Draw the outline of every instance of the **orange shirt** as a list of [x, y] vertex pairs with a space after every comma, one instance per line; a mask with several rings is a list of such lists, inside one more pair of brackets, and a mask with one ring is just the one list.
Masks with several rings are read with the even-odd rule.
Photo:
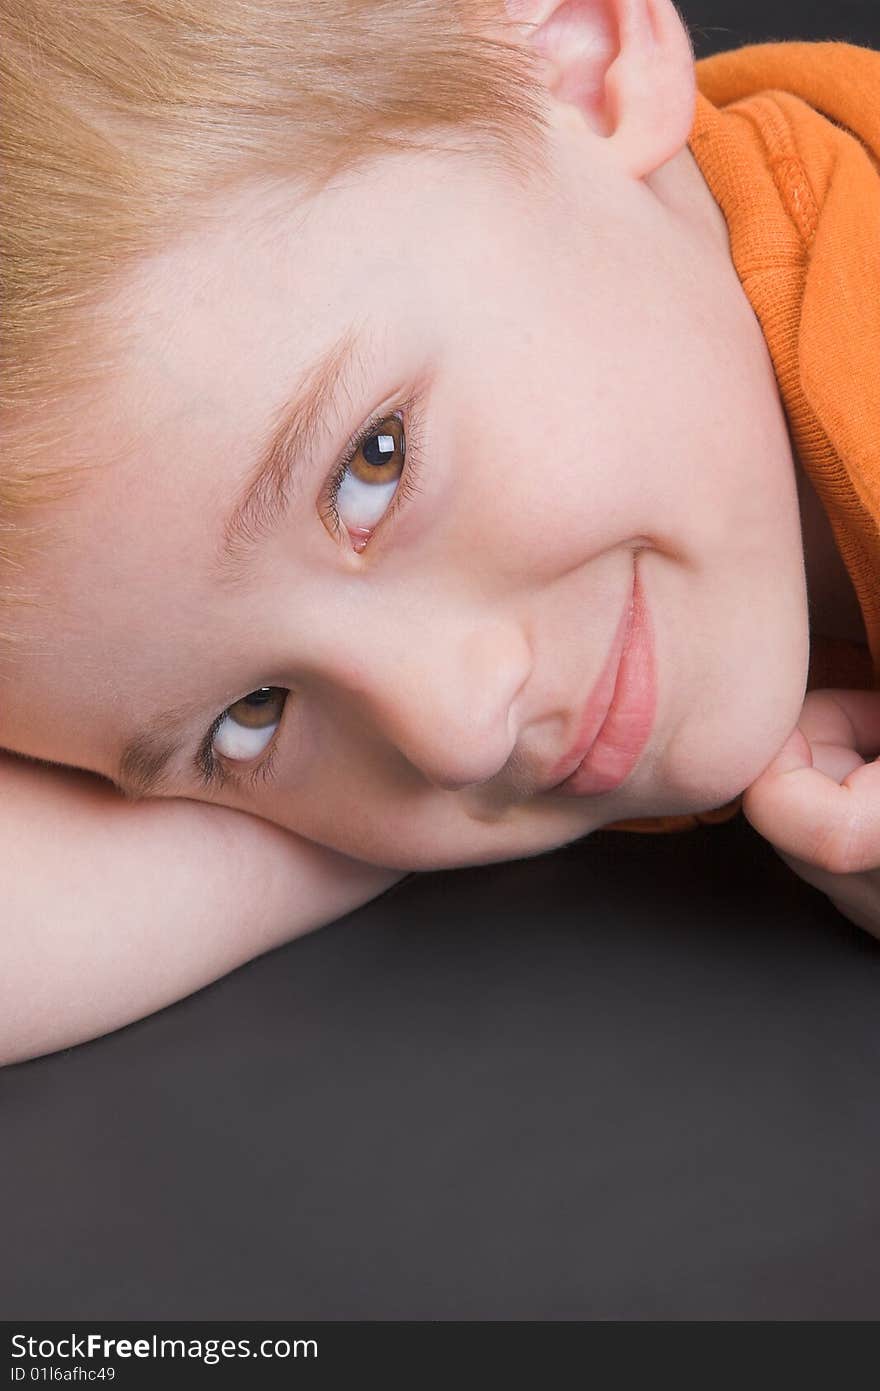
[[[689, 147], [727, 223], [734, 267], [765, 334], [788, 423], [793, 448], [826, 513], [861, 607], [869, 645], [815, 637], [812, 642], [807, 687], [880, 688], [880, 51], [834, 42], [767, 42], [717, 54], [696, 63], [697, 100]], [[696, 814], [626, 820], [602, 828], [648, 832], [683, 830], [728, 820], [741, 810], [741, 796], [721, 808]]]

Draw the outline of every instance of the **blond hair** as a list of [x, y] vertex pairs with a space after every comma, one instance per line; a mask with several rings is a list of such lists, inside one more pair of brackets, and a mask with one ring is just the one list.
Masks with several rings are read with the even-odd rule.
[[125, 271], [165, 246], [175, 233], [190, 229], [209, 199], [225, 186], [257, 173], [299, 179], [307, 195], [318, 192], [338, 173], [386, 150], [424, 148], [426, 133], [468, 136], [465, 148], [494, 160], [521, 180], [533, 178], [548, 131], [544, 94], [529, 47], [487, 35], [505, 32], [504, 0], [94, 0], [0, 0], [0, 80], [2, 84], [0, 256], [0, 612], [35, 600], [11, 584], [11, 571], [24, 575], [25, 541], [40, 534], [30, 514], [43, 503], [68, 496], [90, 461], [73, 457], [63, 429], [72, 405], [111, 378], [126, 331], [125, 315], [107, 309]]

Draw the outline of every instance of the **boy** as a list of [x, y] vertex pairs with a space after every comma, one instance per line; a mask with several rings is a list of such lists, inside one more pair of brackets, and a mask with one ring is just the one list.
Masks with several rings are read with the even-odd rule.
[[[2, 711], [5, 904], [2, 1058], [8, 1061], [96, 1036], [181, 997], [248, 959], [381, 893], [407, 872], [541, 854], [601, 827], [665, 830], [743, 812], [789, 864], [867, 930], [880, 931], [880, 767], [867, 762], [880, 748], [876, 534], [878, 285], [880, 55], [838, 44], [764, 46], [699, 65], [723, 112], [698, 90], [690, 40], [671, 0], [509, 0], [507, 9], [465, 0], [457, 6], [371, 4], [321, 21], [365, 19], [385, 55], [368, 80], [390, 91], [399, 55], [471, 20], [530, 66], [545, 119], [524, 167], [431, 118], [430, 69], [393, 110], [417, 131], [410, 147], [377, 146], [318, 186], [280, 166], [222, 166], [198, 213], [105, 290], [83, 347], [111, 364], [104, 387], [77, 416], [59, 390], [57, 436], [83, 473], [26, 571], [34, 606], [11, 610]], [[191, 33], [194, 107], [215, 50]], [[106, 139], [124, 146], [135, 100], [116, 103]], [[247, 35], [254, 69], [285, 48]], [[128, 67], [103, 55], [87, 69], [117, 72], [128, 101]], [[284, 132], [291, 150], [321, 133], [306, 125]], [[164, 178], [161, 108], [153, 180]], [[204, 25], [223, 25], [225, 6], [211, 4]], [[105, 335], [122, 324], [127, 336], [117, 353]], [[42, 55], [57, 21], [43, 18]]]

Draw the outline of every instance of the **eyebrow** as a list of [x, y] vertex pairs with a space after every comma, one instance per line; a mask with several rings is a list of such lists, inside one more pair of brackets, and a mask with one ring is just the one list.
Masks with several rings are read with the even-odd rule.
[[245, 480], [232, 511], [223, 525], [219, 546], [210, 575], [211, 581], [227, 589], [238, 589], [248, 580], [248, 564], [260, 539], [272, 532], [295, 500], [305, 472], [300, 465], [312, 457], [332, 415], [338, 422], [339, 402], [344, 387], [349, 387], [354, 379], [363, 387], [367, 370], [365, 348], [367, 336], [363, 328], [350, 327], [309, 367], [295, 392], [280, 409], [254, 467]]
[[[366, 335], [363, 328], [350, 327], [309, 367], [296, 390], [276, 414], [255, 465], [245, 480], [222, 530], [210, 573], [210, 582], [226, 590], [238, 590], [247, 582], [249, 567], [259, 540], [272, 532], [290, 507], [303, 480], [303, 462], [313, 457], [319, 438], [327, 433], [331, 415], [338, 421], [341, 392], [355, 380], [363, 384], [366, 376]], [[128, 801], [138, 801], [165, 789], [168, 768], [184, 747], [184, 729], [205, 708], [202, 701], [181, 704], [156, 716], [123, 745], [115, 777], [109, 780]]]
[[128, 801], [138, 801], [149, 797], [162, 789], [167, 780], [168, 768], [183, 748], [184, 740], [183, 731], [204, 708], [204, 703], [200, 701], [179, 706], [159, 715], [127, 742], [123, 749], [115, 777], [109, 780]]

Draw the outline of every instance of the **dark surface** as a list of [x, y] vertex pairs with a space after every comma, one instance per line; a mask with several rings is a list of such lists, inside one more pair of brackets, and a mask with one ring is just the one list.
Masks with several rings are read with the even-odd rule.
[[[741, 817], [727, 825], [663, 837], [603, 832], [540, 859], [413, 877], [349, 917], [249, 964], [193, 997], [98, 1042], [0, 1071], [0, 1307], [4, 1318], [876, 1319], [880, 1314], [880, 945], [844, 920], [822, 895], [798, 880]], [[769, 37], [840, 38], [877, 45], [874, 4], [798, 5], [795, 20], [778, 4], [683, 4], [699, 54]]]
[[788, 868], [743, 820], [666, 838], [603, 832], [540, 859], [413, 877], [349, 917], [251, 963], [191, 998], [100, 1041], [0, 1072], [5, 1317], [149, 1318], [874, 1318], [880, 1315], [880, 1098], [880, 944], [850, 925]]

